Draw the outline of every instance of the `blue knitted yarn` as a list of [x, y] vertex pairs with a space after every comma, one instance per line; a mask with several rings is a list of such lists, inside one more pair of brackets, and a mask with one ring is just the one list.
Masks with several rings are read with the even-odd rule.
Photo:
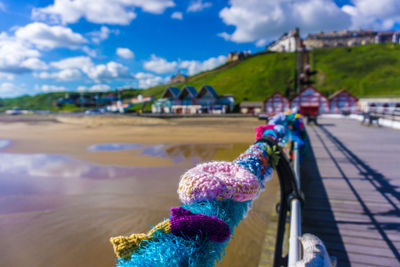
[[[143, 266], [214, 266], [215, 262], [220, 262], [224, 253], [225, 248], [229, 240], [220, 243], [208, 241], [208, 239], [198, 235], [195, 239], [188, 239], [170, 234], [165, 234], [157, 233], [152, 241], [147, 243], [131, 256], [130, 260], [118, 259], [118, 266], [122, 267]], [[226, 222], [230, 228], [233, 235], [234, 226], [237, 226], [247, 212], [250, 201], [243, 202], [239, 202], [231, 200], [223, 201], [205, 201], [181, 206], [189, 210], [194, 213], [204, 214], [210, 216], [214, 216]]]
[[232, 162], [240, 165], [244, 167], [255, 175], [258, 179], [262, 188], [264, 188], [264, 183], [272, 177], [273, 169], [268, 165], [268, 161], [269, 157], [267, 153], [268, 144], [264, 143], [257, 143], [252, 145], [243, 153], [236, 159]]

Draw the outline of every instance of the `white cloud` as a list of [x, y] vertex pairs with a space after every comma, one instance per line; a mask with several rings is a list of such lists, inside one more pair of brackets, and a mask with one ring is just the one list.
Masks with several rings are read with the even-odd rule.
[[119, 34], [119, 30], [112, 30], [105, 26], [102, 26], [99, 31], [94, 31], [87, 34], [91, 37], [91, 39], [94, 43], [98, 44], [102, 41], [107, 39], [110, 35], [111, 34]]
[[173, 14], [172, 12], [171, 18], [181, 20], [183, 19], [183, 15], [182, 12], [174, 12]]
[[37, 50], [32, 48], [28, 43], [9, 36], [4, 32], [0, 34], [0, 72], [4, 73], [13, 74], [18, 74], [22, 73], [29, 72], [36, 69], [46, 69], [46, 64], [39, 59], [41, 53]]
[[187, 69], [189, 75], [193, 75], [203, 71], [209, 70], [214, 68], [225, 63], [227, 57], [222, 55], [217, 57], [212, 57], [203, 61], [195, 60], [181, 60], [168, 62], [166, 59], [152, 55], [151, 60], [144, 62], [144, 68], [159, 74], [170, 73], [174, 72], [178, 70], [178, 68], [183, 69]]
[[42, 79], [56, 79], [62, 81], [67, 81], [78, 80], [82, 78], [82, 75], [80, 71], [76, 69], [65, 69], [58, 72], [51, 72], [53, 73], [47, 72], [43, 72], [36, 74], [34, 74], [34, 76]]
[[111, 87], [109, 85], [103, 84], [96, 84], [90, 87], [83, 86], [79, 86], [77, 89], [77, 91], [82, 92], [94, 92], [107, 91], [111, 90]]
[[22, 62], [20, 66], [23, 67], [25, 67], [32, 70], [44, 70], [48, 68], [48, 67], [46, 63], [42, 61], [37, 58], [28, 58]]
[[126, 48], [117, 48], [116, 53], [119, 56], [126, 59], [130, 59], [134, 58], [134, 54], [130, 49]]
[[256, 42], [256, 46], [258, 47], [262, 47], [266, 45], [267, 44], [267, 40], [265, 39], [260, 39]]
[[162, 83], [165, 82], [165, 79], [159, 76], [154, 75], [150, 73], [146, 73], [140, 72], [136, 74], [135, 77], [138, 81], [138, 87], [142, 89], [145, 89]]
[[13, 80], [14, 79], [14, 75], [13, 74], [0, 72], [0, 79], [11, 80]]
[[145, 64], [143, 65], [146, 70], [149, 70], [159, 74], [175, 72], [177, 68], [177, 64], [178, 65], [176, 61], [169, 62], [165, 59], [157, 56], [153, 54], [152, 56], [151, 54], [151, 59], [143, 63]]
[[55, 0], [53, 5], [42, 8], [36, 8], [32, 10], [32, 17], [35, 19], [56, 21], [64, 24], [69, 23], [76, 23], [80, 18], [84, 18], [89, 22], [101, 24], [114, 24], [127, 25], [136, 17], [135, 8], [141, 8], [143, 11], [155, 14], [162, 14], [166, 8], [175, 6], [174, 0], [116, 0], [112, 1], [108, 0], [77, 0], [73, 1], [65, 0]]
[[116, 80], [130, 79], [134, 77], [129, 73], [129, 69], [121, 64], [112, 61], [106, 64], [100, 64], [88, 69], [83, 69], [83, 70], [89, 77], [95, 81]]
[[48, 85], [42, 85], [40, 89], [42, 90], [40, 91], [47, 92], [54, 92], [67, 91], [67, 87], [66, 89], [64, 86]]
[[66, 58], [62, 60], [55, 62], [51, 62], [50, 65], [59, 69], [83, 69], [92, 67], [94, 65], [92, 61], [89, 57], [83, 56], [77, 56], [79, 57], [74, 57]]
[[352, 17], [352, 28], [371, 28], [383, 30], [391, 29], [395, 23], [400, 23], [400, 2], [397, 0], [353, 0], [352, 3], [354, 5], [346, 5], [342, 7], [342, 10], [347, 13]]
[[97, 84], [92, 86], [88, 89], [93, 92], [94, 91], [107, 91], [111, 89], [112, 88], [108, 85], [104, 84]]
[[221, 37], [227, 41], [230, 40], [231, 36], [231, 35], [225, 32], [220, 33], [216, 34]]
[[82, 49], [83, 53], [84, 52], [89, 56], [95, 58], [93, 57], [97, 57], [97, 51], [88, 47], [89, 46], [83, 46]]
[[210, 2], [204, 2], [203, 4], [202, 0], [192, 0], [190, 4], [187, 9], [188, 12], [197, 12], [201, 11], [206, 8], [208, 8], [212, 6], [212, 3]]
[[281, 1], [249, 0], [245, 1], [239, 0], [230, 0], [230, 6], [223, 8], [220, 12], [220, 16], [225, 24], [235, 26], [235, 31], [231, 34], [224, 33], [218, 34], [222, 37], [238, 43], [247, 42], [256, 42], [263, 39], [272, 40], [278, 37], [283, 33], [295, 27], [299, 27], [303, 33], [312, 32], [318, 32], [321, 30], [340, 30], [351, 26], [351, 19], [349, 15], [337, 6], [333, 0], [311, 0]]
[[50, 63], [50, 65], [59, 69], [80, 69], [84, 73], [90, 78], [96, 82], [110, 80], [117, 80], [132, 79], [133, 75], [129, 71], [127, 67], [121, 64], [112, 61], [104, 64], [95, 65], [89, 57], [81, 56], [75, 57], [68, 58], [55, 62]]
[[17, 39], [34, 44], [40, 48], [49, 48], [66, 47], [74, 49], [87, 41], [83, 36], [78, 33], [73, 32], [70, 28], [65, 27], [61, 26], [50, 26], [46, 24], [38, 22], [34, 22], [18, 29], [15, 34]]
[[7, 82], [0, 84], [0, 95], [3, 97], [13, 97], [19, 94], [20, 93], [19, 90], [20, 88], [15, 85], [15, 84]]
[[204, 61], [192, 60], [188, 60], [180, 62], [179, 67], [187, 69], [189, 75], [193, 75], [203, 71], [209, 70], [214, 68], [225, 63], [227, 57], [222, 55], [217, 57], [212, 57]]

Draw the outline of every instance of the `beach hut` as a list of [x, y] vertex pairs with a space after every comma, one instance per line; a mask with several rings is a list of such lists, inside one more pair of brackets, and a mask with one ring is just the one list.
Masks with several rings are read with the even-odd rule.
[[318, 109], [319, 114], [329, 113], [329, 100], [316, 89], [316, 88], [309, 86], [303, 90], [291, 100], [290, 105], [291, 109], [296, 108], [304, 115], [307, 115], [308, 110], [311, 110]]
[[199, 105], [201, 105], [201, 113], [211, 113], [214, 108], [216, 107], [217, 103], [219, 97], [214, 88], [208, 85], [204, 85], [200, 90], [197, 96], [197, 100]]
[[234, 106], [234, 97], [231, 95], [221, 95], [223, 96], [218, 95], [214, 88], [209, 85], [204, 85], [200, 90], [197, 96], [197, 102], [201, 107], [200, 113], [204, 113], [223, 114], [232, 111]]
[[175, 103], [177, 100], [180, 93], [181, 92], [179, 88], [175, 87], [167, 87], [164, 91], [160, 99], [157, 100], [152, 106], [152, 113], [171, 113], [173, 112], [172, 108]]
[[181, 113], [190, 114], [195, 114], [199, 110], [201, 106], [197, 104], [197, 90], [192, 86], [184, 86], [177, 98], [178, 101], [175, 104], [172, 108], [174, 113], [183, 114]]
[[330, 105], [330, 112], [336, 114], [346, 113], [349, 114], [356, 113], [357, 109], [357, 106], [358, 98], [349, 93], [346, 89], [342, 89], [340, 90], [339, 90], [329, 97]]
[[279, 92], [275, 92], [274, 94], [264, 100], [264, 110], [267, 114], [271, 114], [271, 115], [288, 110], [290, 106], [289, 101], [287, 98], [280, 93]]

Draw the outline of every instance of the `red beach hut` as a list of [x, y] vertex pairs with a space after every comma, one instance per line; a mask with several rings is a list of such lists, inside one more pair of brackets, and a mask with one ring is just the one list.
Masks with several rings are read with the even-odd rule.
[[296, 96], [291, 100], [291, 108], [298, 108], [298, 109], [302, 115], [316, 115], [320, 114], [329, 113], [329, 100], [316, 89], [310, 86], [304, 89]]
[[333, 113], [339, 114], [340, 113], [347, 113], [353, 114], [351, 113], [356, 113], [357, 109], [357, 106], [358, 98], [349, 93], [346, 89], [341, 89], [339, 90], [329, 97], [330, 103], [330, 112]]
[[280, 93], [279, 92], [275, 92], [275, 93], [266, 99], [265, 98], [264, 105], [264, 109], [267, 114], [275, 114], [281, 112], [285, 112], [290, 107], [288, 99]]

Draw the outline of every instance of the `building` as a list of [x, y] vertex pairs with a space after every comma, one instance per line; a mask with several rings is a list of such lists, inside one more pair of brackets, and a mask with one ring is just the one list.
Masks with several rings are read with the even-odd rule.
[[399, 32], [397, 31], [390, 31], [388, 32], [381, 32], [377, 33], [376, 37], [375, 38], [375, 43], [399, 43]]
[[177, 98], [172, 107], [172, 111], [173, 113], [182, 114], [195, 114], [200, 107], [202, 107], [197, 104], [197, 90], [192, 86], [184, 86]]
[[166, 113], [172, 113], [172, 107], [175, 103], [180, 93], [181, 92], [179, 88], [175, 87], [167, 87], [164, 91], [160, 99], [157, 100], [152, 106], [152, 113], [157, 113], [161, 114]]
[[349, 93], [346, 89], [341, 89], [329, 97], [330, 113], [337, 114], [352, 113], [350, 114], [357, 113], [357, 106], [358, 98]]
[[182, 74], [178, 71], [177, 75], [173, 76], [172, 76], [170, 81], [172, 84], [175, 83], [183, 83], [187, 82], [188, 78], [187, 76]]
[[319, 113], [320, 114], [329, 113], [329, 100], [316, 89], [313, 87], [309, 86], [303, 90], [291, 100], [290, 105], [291, 109], [297, 108], [303, 115], [307, 115], [307, 110], [317, 108]]
[[140, 104], [153, 101], [155, 99], [152, 96], [144, 97], [142, 95], [138, 95], [138, 96], [131, 99], [128, 101], [132, 104]]
[[226, 63], [234, 62], [243, 60], [248, 57], [250, 56], [250, 51], [240, 52], [235, 51], [233, 52], [228, 53], [228, 55], [226, 59]]
[[309, 50], [317, 48], [347, 47], [369, 44], [395, 43], [399, 43], [399, 31], [381, 32], [376, 32], [372, 30], [357, 30], [353, 31], [345, 30], [344, 31], [322, 32], [315, 34], [308, 34], [304, 41], [305, 48]]
[[233, 111], [235, 101], [233, 95], [227, 95], [219, 96], [214, 89], [214, 88], [208, 85], [204, 85], [199, 92], [197, 96], [197, 104], [201, 105], [201, 109], [200, 113], [204, 113], [223, 114], [228, 113]]
[[198, 93], [195, 88], [191, 86], [186, 86], [181, 90], [174, 87], [168, 87], [164, 92], [161, 98], [156, 101], [152, 106], [152, 113], [193, 114], [208, 113], [221, 114], [232, 112], [234, 107], [235, 101], [232, 95], [218, 95], [212, 86], [204, 85]]
[[290, 108], [290, 104], [288, 99], [280, 93], [279, 92], [275, 92], [274, 94], [264, 100], [263, 105], [263, 109], [267, 114], [272, 115], [277, 113], [284, 112]]
[[262, 112], [263, 106], [263, 102], [255, 101], [246, 101], [241, 103], [240, 104], [240, 112], [243, 114], [257, 114]]
[[300, 36], [299, 28], [289, 31], [289, 33], [285, 33], [276, 41], [267, 46], [267, 51], [280, 52], [292, 52], [299, 51], [301, 50], [303, 45]]
[[396, 97], [398, 98], [360, 98], [358, 102], [358, 109], [362, 112], [374, 111], [381, 112], [392, 112], [395, 110], [400, 110], [400, 98]]

